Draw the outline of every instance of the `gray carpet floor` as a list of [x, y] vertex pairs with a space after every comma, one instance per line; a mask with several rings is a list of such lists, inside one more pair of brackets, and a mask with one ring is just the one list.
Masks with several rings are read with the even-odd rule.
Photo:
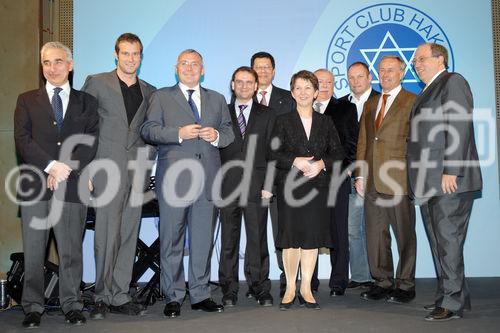
[[[101, 321], [88, 321], [84, 326], [72, 327], [64, 323], [64, 316], [57, 310], [43, 314], [41, 327], [35, 332], [86, 332], [135, 333], [162, 332], [177, 333], [188, 332], [247, 333], [265, 332], [276, 333], [315, 332], [402, 332], [406, 333], [419, 332], [475, 332], [500, 332], [500, 278], [469, 278], [468, 282], [472, 296], [472, 311], [464, 313], [464, 318], [441, 323], [430, 323], [423, 320], [427, 312], [422, 308], [426, 304], [432, 303], [435, 286], [435, 279], [417, 279], [417, 297], [413, 302], [403, 305], [390, 304], [384, 301], [366, 301], [359, 298], [360, 289], [348, 290], [345, 296], [333, 298], [329, 296], [328, 281], [322, 281], [316, 297], [322, 308], [321, 310], [310, 310], [296, 305], [287, 311], [279, 311], [278, 287], [277, 282], [273, 281], [273, 295], [275, 299], [275, 306], [265, 308], [261, 307], [253, 300], [249, 300], [244, 297], [247, 288], [242, 283], [237, 307], [227, 309], [222, 313], [205, 313], [191, 310], [189, 302], [185, 302], [182, 307], [181, 318], [169, 319], [163, 317], [164, 302], [159, 301], [149, 307], [145, 316], [133, 317], [111, 314]], [[0, 313], [0, 333], [27, 331], [20, 326], [24, 315], [20, 307], [14, 307]], [[215, 300], [220, 301], [221, 297], [220, 290], [215, 288], [212, 295]]]

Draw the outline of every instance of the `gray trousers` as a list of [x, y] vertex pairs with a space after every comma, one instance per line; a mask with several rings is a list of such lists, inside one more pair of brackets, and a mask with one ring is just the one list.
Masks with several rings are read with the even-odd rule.
[[422, 216], [432, 253], [438, 280], [435, 302], [436, 306], [442, 307], [461, 314], [464, 309], [470, 310], [471, 307], [469, 291], [465, 280], [464, 267], [463, 249], [474, 199], [470, 193], [464, 194], [453, 194], [434, 197], [420, 207]]
[[[34, 312], [44, 313], [44, 267], [47, 245], [51, 227], [54, 232], [59, 260], [59, 297], [62, 310], [65, 314], [72, 310], [80, 310], [84, 307], [81, 300], [80, 287], [82, 279], [82, 241], [85, 228], [86, 206], [82, 204], [65, 202], [62, 205], [62, 214], [57, 221], [49, 221], [49, 212], [53, 200], [37, 202], [29, 206], [21, 206], [21, 215], [25, 272], [22, 299], [22, 305], [25, 313]], [[32, 223], [33, 216], [42, 220], [36, 225]]]
[[166, 303], [176, 301], [182, 303], [186, 294], [186, 288], [183, 262], [186, 226], [188, 233], [189, 252], [188, 277], [189, 294], [191, 304], [197, 303], [211, 296], [209, 287], [210, 267], [214, 230], [215, 225], [213, 216], [215, 211], [213, 203], [202, 196], [195, 202], [185, 207], [174, 207], [170, 205], [159, 194], [160, 220], [159, 230], [160, 240], [161, 286], [166, 298]]
[[142, 206], [132, 207], [129, 202], [131, 190], [131, 186], [129, 185], [121, 188], [117, 194], [109, 204], [103, 207], [96, 209], [96, 216], [94, 244], [96, 271], [95, 300], [97, 302], [101, 301], [109, 305], [119, 306], [132, 300], [129, 294], [130, 285], [135, 257], [137, 240], [139, 231]]

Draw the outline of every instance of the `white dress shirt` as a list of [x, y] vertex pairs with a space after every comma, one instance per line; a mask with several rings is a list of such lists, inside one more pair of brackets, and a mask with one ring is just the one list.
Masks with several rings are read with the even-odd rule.
[[362, 114], [364, 105], [365, 103], [368, 99], [372, 91], [371, 87], [361, 95], [359, 99], [351, 92], [348, 97], [348, 100], [352, 103], [356, 105], [357, 112], [358, 118], [358, 123], [360, 119]]
[[426, 88], [431, 84], [432, 84], [432, 83], [442, 72], [446, 71], [446, 69], [442, 69], [442, 70], [435, 74], [431, 79], [428, 84], [424, 87], [423, 91], [425, 91]]
[[262, 91], [266, 91], [267, 93], [265, 94], [266, 102], [266, 106], [269, 106], [270, 98], [272, 93], [272, 89], [273, 87], [271, 83], [266, 89], [258, 89], [257, 94], [257, 99], [260, 104], [261, 104], [262, 96], [260, 92]]
[[384, 119], [388, 113], [389, 110], [396, 97], [402, 89], [401, 85], [398, 85], [397, 87], [387, 92], [382, 92], [377, 106], [377, 111], [375, 117], [376, 120], [380, 110], [383, 98], [383, 94], [387, 94], [391, 95], [387, 98], [384, 113]]
[[251, 99], [247, 102], [245, 103], [241, 102], [237, 99], [236, 98], [234, 108], [236, 112], [236, 116], [238, 117], [240, 113], [240, 110], [239, 105], [247, 105], [247, 107], [243, 110], [243, 114], [245, 118], [246, 125], [248, 126], [248, 123], [252, 106], [253, 104], [253, 100]]

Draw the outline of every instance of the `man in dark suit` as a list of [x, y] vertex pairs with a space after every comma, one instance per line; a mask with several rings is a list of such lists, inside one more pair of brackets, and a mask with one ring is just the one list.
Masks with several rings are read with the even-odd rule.
[[221, 94], [200, 86], [200, 79], [204, 72], [202, 56], [195, 50], [189, 49], [179, 53], [175, 70], [180, 82], [176, 85], [161, 89], [152, 94], [146, 120], [142, 126], [141, 133], [146, 140], [158, 145], [158, 162], [156, 172], [156, 189], [160, 211], [161, 283], [167, 302], [163, 313], [168, 317], [176, 317], [180, 315], [181, 304], [186, 294], [183, 264], [184, 237], [187, 226], [189, 234], [189, 296], [192, 309], [210, 312], [223, 312], [223, 306], [216, 303], [210, 298], [209, 278], [214, 228], [213, 217], [215, 211], [212, 196], [212, 189], [215, 177], [221, 166], [219, 149], [228, 146], [234, 139], [229, 111], [224, 98]]
[[[425, 84], [424, 90], [418, 95], [411, 113], [411, 128], [408, 146], [409, 183], [412, 195], [419, 204], [430, 245], [438, 279], [436, 296], [434, 304], [425, 308], [432, 311], [425, 319], [429, 321], [444, 321], [461, 317], [464, 309], [470, 310], [470, 297], [465, 279], [463, 249], [474, 198], [482, 188], [482, 179], [475, 142], [472, 116], [473, 106], [473, 97], [468, 83], [460, 74], [447, 72], [448, 51], [443, 46], [432, 43], [419, 45], [416, 51], [413, 63], [418, 76]], [[429, 138], [429, 133], [436, 133], [435, 128], [440, 129], [435, 136]]]
[[[117, 67], [114, 71], [88, 76], [82, 89], [97, 98], [99, 104], [100, 130], [99, 143], [96, 158], [111, 161], [118, 167], [119, 174], [108, 175], [99, 171], [93, 179], [96, 195], [96, 215], [94, 245], [96, 269], [95, 306], [90, 314], [90, 319], [103, 319], [108, 311], [128, 315], [138, 315], [145, 309], [142, 305], [133, 301], [129, 293], [141, 214], [141, 205], [131, 203], [132, 193], [141, 193], [145, 190], [146, 172], [145, 168], [142, 184], [134, 183], [134, 174], [129, 168], [129, 162], [141, 160], [140, 166], [148, 165], [138, 153], [142, 149], [149, 149], [146, 159], [152, 159], [154, 154], [152, 147], [147, 146], [140, 136], [139, 129], [144, 120], [150, 94], [156, 89], [152, 85], [138, 78], [137, 73], [142, 57], [142, 43], [137, 35], [126, 33], [119, 36], [115, 44], [115, 55]], [[101, 204], [100, 196], [114, 184], [118, 184], [117, 193], [109, 203]]]
[[[398, 56], [384, 56], [379, 64], [379, 78], [383, 92], [382, 96], [369, 99], [365, 104], [360, 124], [357, 151], [357, 160], [366, 162], [368, 167], [357, 172], [356, 189], [365, 198], [366, 228], [369, 264], [375, 283], [370, 289], [361, 293], [361, 298], [367, 300], [379, 300], [385, 298], [392, 303], [405, 303], [411, 301], [415, 296], [416, 237], [415, 230], [415, 209], [408, 196], [406, 158], [406, 140], [409, 129], [409, 115], [416, 96], [403, 89], [400, 84], [405, 72], [405, 64]], [[398, 248], [399, 260], [395, 276], [391, 248], [390, 226], [393, 229]]]
[[[343, 162], [343, 170], [355, 161], [358, 127], [357, 115], [355, 106], [348, 101], [344, 100], [340, 100], [333, 97], [334, 87], [334, 76], [328, 69], [319, 69], [314, 72], [319, 82], [319, 93], [314, 104], [315, 111], [331, 117], [339, 135], [340, 141], [344, 149], [345, 155]], [[338, 190], [337, 197], [333, 210], [331, 231], [333, 232], [332, 238], [334, 247], [330, 252], [331, 272], [329, 284], [331, 296], [343, 296], [349, 281], [349, 256], [348, 233], [348, 215], [350, 184], [350, 177], [345, 177]], [[318, 289], [319, 282], [317, 279], [317, 268], [311, 286], [313, 290]]]
[[263, 306], [272, 306], [274, 300], [270, 294], [271, 284], [269, 278], [269, 258], [267, 238], [267, 206], [262, 206], [262, 199], [271, 196], [270, 192], [264, 190], [264, 183], [267, 167], [266, 153], [275, 119], [274, 110], [253, 101], [253, 97], [257, 88], [257, 74], [251, 67], [240, 67], [232, 74], [231, 87], [236, 99], [229, 107], [235, 139], [229, 146], [220, 149], [221, 160], [222, 164], [238, 161], [245, 164], [230, 168], [223, 179], [221, 191], [223, 200], [238, 191], [242, 192], [220, 208], [221, 234], [221, 249], [219, 269], [219, 279], [222, 289], [224, 306], [236, 306], [239, 283], [238, 273], [239, 267], [239, 250], [242, 216], [244, 217], [246, 237], [245, 264], [249, 273], [246, 277], [248, 285], [254, 292], [258, 303]]
[[[363, 204], [363, 199], [356, 191], [354, 185], [355, 178], [351, 172], [351, 185], [349, 197], [348, 220], [349, 263], [351, 278], [346, 288], [371, 287], [372, 281], [368, 261], [366, 238], [364, 209]], [[362, 114], [365, 102], [370, 98], [380, 93], [371, 87], [372, 76], [367, 65], [362, 62], [355, 62], [348, 67], [348, 79], [349, 87], [351, 92], [339, 99], [341, 100], [348, 101], [356, 106], [358, 125]], [[356, 134], [356, 145], [357, 143], [357, 132]]]
[[[258, 87], [257, 92], [254, 98], [258, 103], [269, 107], [274, 110], [276, 116], [285, 114], [295, 109], [295, 102], [292, 97], [290, 92], [281, 88], [274, 86], [272, 83], [275, 73], [275, 61], [273, 56], [266, 52], [258, 52], [251, 56], [251, 67], [258, 73]], [[281, 249], [275, 249], [278, 266], [280, 270], [280, 297], [283, 297], [286, 289], [286, 278], [284, 272]], [[278, 226], [277, 204], [275, 198], [270, 202], [269, 208], [271, 216], [273, 235], [274, 240], [276, 241]], [[254, 294], [250, 287], [246, 297], [253, 297]], [[245, 266], [245, 272], [248, 276], [248, 267]]]
[[[82, 313], [83, 303], [81, 299], [80, 286], [82, 275], [82, 240], [85, 227], [86, 207], [90, 194], [88, 186], [89, 178], [88, 173], [83, 171], [95, 156], [98, 130], [97, 100], [90, 95], [71, 88], [68, 79], [69, 72], [73, 69], [72, 55], [69, 48], [58, 42], [48, 42], [41, 48], [41, 59], [43, 74], [47, 81], [44, 87], [21, 94], [18, 99], [14, 117], [14, 135], [17, 152], [23, 165], [18, 193], [21, 206], [24, 260], [25, 265], [22, 304], [26, 316], [22, 324], [28, 328], [38, 327], [44, 310], [44, 272], [45, 252], [51, 227], [53, 229], [57, 245], [59, 261], [59, 298], [66, 322], [75, 325], [82, 325], [86, 320]], [[86, 138], [72, 136], [86, 134]]]

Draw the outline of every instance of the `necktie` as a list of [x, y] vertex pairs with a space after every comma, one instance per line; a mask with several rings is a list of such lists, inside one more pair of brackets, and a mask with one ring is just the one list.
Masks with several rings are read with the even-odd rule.
[[191, 89], [189, 89], [187, 90], [188, 94], [188, 104], [189, 104], [196, 121], [198, 124], [200, 121], [200, 116], [197, 107], [192, 98], [192, 96], [195, 90]]
[[52, 97], [51, 102], [54, 114], [55, 119], [59, 130], [61, 129], [63, 121], [63, 107], [62, 100], [59, 94], [62, 90], [62, 88], [58, 87], [53, 88], [54, 93]]
[[316, 102], [314, 106], [314, 110], [319, 113], [321, 112], [321, 108], [322, 104], [321, 102]]
[[266, 98], [267, 91], [261, 91], [260, 93], [262, 97], [260, 103], [261, 104], [267, 106], [268, 106], [268, 104]]
[[245, 135], [246, 129], [246, 120], [244, 115], [243, 112], [246, 108], [248, 105], [238, 105], [240, 112], [237, 118], [238, 123], [242, 137], [246, 136]]
[[375, 128], [377, 131], [380, 127], [383, 121], [385, 113], [385, 108], [387, 100], [387, 98], [391, 95], [387, 94], [383, 94], [382, 99], [381, 107], [379, 112], [375, 121]]

